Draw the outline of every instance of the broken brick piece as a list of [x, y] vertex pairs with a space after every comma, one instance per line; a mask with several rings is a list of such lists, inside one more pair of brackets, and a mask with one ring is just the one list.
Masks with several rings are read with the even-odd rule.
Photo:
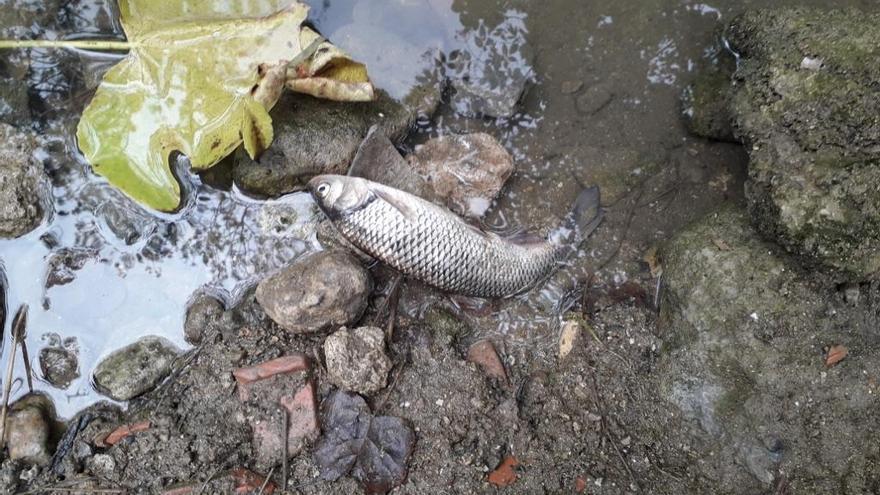
[[240, 494], [247, 494], [256, 492], [261, 490], [265, 495], [272, 495], [275, 489], [275, 484], [271, 481], [266, 482], [266, 477], [251, 471], [245, 468], [239, 467], [231, 470], [230, 473], [235, 483], [235, 493]]
[[496, 351], [494, 346], [490, 340], [482, 340], [475, 343], [469, 348], [467, 356], [468, 361], [478, 365], [486, 374], [493, 378], [507, 382], [507, 377], [505, 369]]
[[830, 368], [835, 365], [841, 361], [848, 355], [848, 351], [847, 347], [843, 345], [838, 344], [830, 347], [827, 351], [825, 359], [825, 366]]
[[[315, 382], [305, 373], [309, 366], [308, 357], [298, 353], [235, 370], [233, 374], [238, 383], [239, 399], [248, 406], [246, 416], [252, 431], [257, 468], [267, 468], [277, 463], [283, 451], [286, 431], [287, 451], [289, 456], [294, 456], [319, 435], [318, 405]], [[282, 418], [282, 411], [286, 411], [287, 425]]]
[[[317, 438], [320, 434], [315, 383], [310, 380], [294, 394], [282, 397], [279, 402], [287, 411], [288, 432], [287, 430], [288, 452], [290, 456], [296, 455], [305, 447], [306, 443]], [[266, 466], [274, 464], [278, 460], [278, 456], [283, 450], [283, 432], [280, 417], [259, 417], [252, 426], [258, 465]]]
[[149, 420], [120, 426], [108, 434], [98, 437], [94, 442], [97, 447], [105, 448], [115, 445], [125, 438], [132, 434], [148, 430], [151, 426], [151, 422]]
[[495, 470], [488, 475], [488, 482], [498, 487], [505, 487], [510, 485], [515, 482], [517, 477], [515, 468], [520, 464], [514, 456], [507, 456]]
[[308, 370], [309, 365], [307, 356], [300, 353], [290, 355], [274, 359], [252, 366], [240, 368], [233, 371], [233, 375], [238, 383], [239, 396], [242, 401], [248, 401], [250, 394], [251, 385], [265, 379], [281, 374], [287, 374], [300, 372]]
[[587, 480], [582, 476], [578, 476], [575, 481], [575, 489], [577, 493], [582, 493], [586, 490], [587, 484]]
[[222, 493], [253, 494], [259, 492], [268, 495], [272, 495], [276, 487], [271, 480], [267, 481], [266, 477], [242, 467], [237, 467], [205, 483], [194, 483], [179, 485], [162, 492], [162, 495], [191, 495], [201, 493], [209, 484], [215, 489], [210, 493], [218, 493], [216, 489], [221, 489]]

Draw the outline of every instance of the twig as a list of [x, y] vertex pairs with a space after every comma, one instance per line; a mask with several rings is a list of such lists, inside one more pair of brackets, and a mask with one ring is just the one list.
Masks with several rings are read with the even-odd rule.
[[602, 405], [599, 398], [600, 397], [595, 375], [595, 370], [590, 374], [594, 395], [594, 403], [600, 414], [600, 424], [602, 429], [602, 433], [605, 439], [613, 448], [630, 478], [632, 483], [637, 487], [640, 493], [642, 489], [641, 486], [623, 454], [620, 450], [617, 444], [617, 440], [609, 430], [606, 418], [607, 416], [607, 411]]
[[289, 442], [289, 413], [286, 407], [281, 406], [283, 422], [283, 443], [282, 476], [282, 492], [287, 490], [288, 474]]
[[272, 476], [274, 472], [275, 468], [274, 465], [264, 480], [259, 490], [258, 495], [262, 495]]
[[26, 343], [27, 331], [27, 315], [28, 305], [22, 305], [23, 311], [21, 318], [13, 321], [13, 335], [14, 341], [18, 343], [21, 347], [22, 354], [26, 375], [26, 379], [29, 391], [31, 394], [33, 391], [32, 372]]
[[76, 48], [90, 50], [105, 50], [126, 51], [138, 45], [128, 41], [110, 40], [0, 40], [0, 49], [52, 48]]
[[18, 309], [13, 319], [11, 330], [12, 340], [10, 354], [8, 362], [6, 378], [4, 385], [4, 400], [2, 410], [0, 413], [0, 447], [5, 446], [7, 420], [15, 358], [17, 347], [17, 335], [19, 335], [26, 323], [28, 306], [23, 303]]

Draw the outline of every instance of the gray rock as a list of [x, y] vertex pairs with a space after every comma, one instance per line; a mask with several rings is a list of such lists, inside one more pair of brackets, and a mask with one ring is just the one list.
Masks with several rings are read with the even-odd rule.
[[80, 376], [77, 353], [74, 351], [63, 347], [53, 346], [41, 348], [39, 355], [39, 362], [43, 377], [47, 381], [54, 386], [61, 389], [65, 389], [76, 379]]
[[483, 133], [441, 136], [416, 147], [415, 152], [406, 158], [415, 171], [426, 178], [433, 188], [434, 195], [444, 201], [451, 210], [463, 216], [474, 218], [482, 217], [498, 194], [514, 170], [513, 160], [508, 152], [490, 135]]
[[507, 118], [516, 113], [518, 103], [535, 76], [531, 66], [534, 55], [527, 41], [527, 32], [522, 19], [515, 15], [509, 15], [497, 26], [491, 30], [483, 28], [466, 32], [464, 42], [467, 48], [450, 53], [446, 71], [451, 85], [455, 90], [451, 103], [456, 112], [465, 115], [476, 115]]
[[385, 388], [388, 373], [393, 365], [385, 353], [384, 333], [382, 329], [375, 327], [360, 327], [353, 330], [343, 328], [329, 336], [325, 341], [323, 347], [330, 380], [336, 385], [345, 390], [354, 391], [363, 395], [368, 395]]
[[349, 254], [339, 251], [323, 251], [300, 258], [283, 270], [263, 280], [257, 287], [256, 298], [268, 315], [280, 326], [292, 332], [299, 333], [313, 332], [356, 322], [363, 314], [372, 285], [368, 272]]
[[751, 11], [733, 20], [725, 33], [733, 49], [742, 56], [736, 72], [732, 108], [737, 132], [750, 155], [746, 194], [753, 223], [762, 233], [807, 261], [832, 268], [851, 281], [880, 276], [880, 194], [876, 186], [880, 183], [880, 98], [876, 97], [880, 78], [880, 13], [868, 14], [859, 10], [784, 9]]
[[110, 354], [98, 364], [94, 373], [94, 379], [95, 385], [99, 392], [115, 400], [124, 401], [134, 398], [152, 389], [162, 381], [171, 371], [171, 366], [179, 351], [172, 343], [163, 338], [155, 336], [147, 336]]
[[51, 460], [57, 438], [54, 421], [54, 408], [50, 400], [46, 396], [32, 394], [24, 397], [11, 406], [7, 422], [7, 442], [9, 458], [33, 465], [46, 466]]
[[187, 342], [194, 345], [201, 343], [204, 337], [214, 323], [222, 317], [225, 310], [223, 302], [209, 294], [200, 294], [191, 302], [187, 309], [184, 326], [184, 335]]
[[[718, 211], [680, 233], [661, 250], [664, 278], [660, 332], [664, 337], [663, 356], [657, 371], [661, 396], [678, 407], [688, 426], [689, 445], [704, 462], [694, 466], [718, 487], [737, 487], [743, 492], [764, 492], [780, 480], [778, 473], [784, 473], [792, 493], [824, 493], [836, 486], [847, 486], [858, 491], [866, 488], [864, 475], [873, 469], [862, 461], [879, 437], [880, 420], [875, 413], [880, 401], [864, 384], [863, 365], [880, 358], [871, 318], [848, 309], [842, 297], [836, 307], [783, 250], [765, 241], [750, 226], [744, 212], [728, 208]], [[859, 351], [831, 369], [824, 365], [823, 348], [838, 343]]]
[[36, 139], [31, 135], [20, 131], [9, 125], [0, 123], [0, 196], [0, 238], [12, 238], [21, 236], [35, 229], [41, 222], [43, 215], [41, 204], [41, 196], [44, 192], [42, 166], [35, 157]]
[[610, 83], [602, 82], [588, 87], [584, 93], [577, 97], [575, 106], [580, 113], [587, 115], [593, 115], [597, 113], [607, 106], [612, 100], [614, 96], [613, 88]]
[[272, 112], [275, 134], [272, 144], [257, 161], [252, 160], [241, 150], [236, 154], [233, 174], [235, 183], [244, 191], [255, 195], [272, 197], [303, 189], [310, 178], [322, 174], [345, 174], [359, 145], [372, 125], [379, 125], [392, 140], [401, 140], [415, 119], [412, 111], [389, 97], [386, 93], [379, 91], [378, 101], [373, 102], [345, 103], [322, 100], [302, 95], [284, 94]]

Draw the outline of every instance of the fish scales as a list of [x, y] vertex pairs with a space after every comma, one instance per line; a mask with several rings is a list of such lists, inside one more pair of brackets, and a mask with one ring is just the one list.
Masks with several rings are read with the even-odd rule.
[[601, 219], [597, 189], [587, 190], [567, 220], [547, 241], [514, 242], [476, 229], [448, 210], [411, 194], [360, 178], [328, 175], [315, 177], [308, 185], [313, 197], [341, 234], [357, 248], [391, 266], [407, 276], [449, 292], [469, 296], [492, 298], [508, 297], [526, 291], [550, 275], [562, 257], [594, 229]]
[[379, 197], [375, 196], [363, 206], [337, 219], [336, 225], [341, 234], [360, 249], [407, 275], [421, 280], [440, 289], [459, 294], [483, 297], [501, 297], [518, 293], [532, 286], [547, 274], [556, 264], [555, 248], [547, 244], [521, 245], [508, 242], [494, 235], [480, 232], [432, 204], [421, 201], [408, 205], [414, 212], [409, 218], [396, 208]]

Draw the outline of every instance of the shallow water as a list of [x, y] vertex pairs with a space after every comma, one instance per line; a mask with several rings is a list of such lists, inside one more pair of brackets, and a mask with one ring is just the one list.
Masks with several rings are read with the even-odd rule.
[[[449, 60], [456, 49], [485, 54], [493, 50], [509, 51], [510, 71], [530, 71], [533, 80], [516, 115], [501, 120], [460, 116], [467, 109], [449, 95], [433, 120], [423, 120], [405, 145], [409, 147], [439, 133], [484, 131], [495, 135], [516, 158], [517, 172], [486, 220], [493, 227], [519, 226], [546, 231], [563, 215], [583, 182], [601, 184], [609, 218], [574, 261], [537, 292], [499, 305], [491, 316], [471, 317], [483, 335], [504, 335], [510, 345], [541, 353], [552, 347], [559, 315], [590, 284], [619, 285], [633, 278], [649, 279], [642, 257], [646, 249], [714, 204], [741, 197], [743, 153], [738, 146], [689, 138], [681, 122], [679, 96], [697, 68], [717, 56], [716, 29], [737, 12], [766, 2], [727, 0], [709, 3], [676, 0], [614, 1], [553, 0], [546, 2], [462, 0], [313, 0], [310, 21], [339, 46], [368, 64], [375, 83], [397, 97], [403, 97], [440, 52]], [[53, 213], [38, 230], [20, 239], [0, 242], [0, 255], [8, 280], [7, 307], [10, 312], [25, 302], [30, 308], [28, 347], [36, 371], [39, 349], [58, 339], [74, 339], [79, 354], [80, 378], [61, 391], [39, 380], [37, 388], [50, 394], [64, 418], [100, 398], [90, 383], [91, 371], [102, 356], [146, 334], [163, 335], [183, 347], [182, 329], [186, 305], [196, 291], [207, 290], [220, 295], [230, 304], [255, 281], [306, 252], [317, 248], [313, 231], [318, 214], [306, 194], [295, 194], [273, 201], [254, 201], [228, 187], [214, 188], [194, 178], [188, 207], [176, 215], [159, 215], [139, 208], [92, 173], [76, 151], [73, 135], [78, 115], [94, 87], [96, 68], [105, 67], [114, 59], [81, 53], [31, 51], [32, 124], [43, 136], [41, 155], [50, 174]], [[46, 26], [22, 25], [3, 34], [7, 36], [121, 36], [112, 8], [96, 0], [70, 2], [59, 16], [43, 16]], [[51, 269], [66, 253], [71, 259], [72, 281], [46, 288]], [[416, 314], [432, 296], [413, 283], [403, 297], [404, 308]], [[23, 8], [41, 3], [0, 0], [0, 9]], [[16, 363], [16, 394], [23, 394], [21, 362]], [[835, 3], [875, 9], [869, 1], [841, 1]], [[8, 336], [3, 343], [3, 364], [9, 355]]]

